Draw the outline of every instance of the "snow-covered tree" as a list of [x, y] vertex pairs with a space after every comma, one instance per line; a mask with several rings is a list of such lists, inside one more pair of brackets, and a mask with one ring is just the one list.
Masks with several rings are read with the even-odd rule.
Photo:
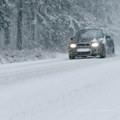
[[[0, 0], [0, 33], [5, 37], [2, 37], [3, 45], [10, 47], [7, 45], [13, 46], [10, 48], [16, 48], [19, 50], [26, 48], [32, 49], [37, 48], [54, 51], [59, 50], [65, 51], [66, 49], [67, 41], [68, 43], [70, 37], [74, 35], [74, 34], [78, 29], [95, 27], [97, 28], [101, 28], [113, 33], [113, 34], [117, 35], [120, 31], [119, 28], [120, 17], [119, 13], [120, 7], [120, 2], [119, 0], [115, 0], [115, 2], [112, 0], [107, 1], [105, 0], [16, 0]], [[117, 34], [116, 33], [116, 32], [113, 31], [117, 31]]]
[[8, 45], [10, 42], [10, 28], [11, 20], [10, 19], [11, 9], [8, 2], [5, 0], [1, 0], [0, 3], [0, 30], [4, 31], [4, 36], [5, 40], [4, 41], [5, 45]]

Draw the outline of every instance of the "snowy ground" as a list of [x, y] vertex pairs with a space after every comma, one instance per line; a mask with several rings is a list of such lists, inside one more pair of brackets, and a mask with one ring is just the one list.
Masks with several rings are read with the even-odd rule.
[[104, 59], [95, 58], [89, 59], [82, 59], [70, 60], [66, 57], [60, 59], [52, 60], [47, 60], [32, 62], [27, 62], [10, 64], [0, 65], [0, 120], [120, 120], [120, 71], [119, 73], [120, 67], [120, 56], [116, 54], [116, 57], [111, 57]]

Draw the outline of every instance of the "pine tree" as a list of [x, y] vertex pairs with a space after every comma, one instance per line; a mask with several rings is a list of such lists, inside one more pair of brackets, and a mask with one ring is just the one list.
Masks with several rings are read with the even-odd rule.
[[23, 16], [23, 0], [19, 0], [19, 2], [17, 4], [18, 11], [17, 16], [17, 49], [20, 50], [22, 49], [22, 28], [23, 24], [22, 26]]
[[0, 3], [0, 30], [4, 31], [4, 35], [5, 41], [4, 39], [4, 44], [7, 45], [10, 43], [10, 22], [11, 24], [10, 19], [10, 11], [11, 13], [10, 7], [6, 1], [5, 0], [1, 0]]

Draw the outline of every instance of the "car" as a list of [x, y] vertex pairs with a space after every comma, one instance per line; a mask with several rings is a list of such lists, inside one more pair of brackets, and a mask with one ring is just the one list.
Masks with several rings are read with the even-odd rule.
[[70, 39], [69, 45], [68, 50], [69, 48], [69, 59], [75, 59], [77, 57], [85, 57], [92, 56], [96, 57], [99, 56], [101, 58], [105, 58], [107, 54], [108, 55], [113, 55], [115, 54], [114, 41], [111, 37], [112, 36], [106, 35], [104, 34], [102, 29], [81, 29], [83, 30], [79, 30], [75, 35], [75, 36]]

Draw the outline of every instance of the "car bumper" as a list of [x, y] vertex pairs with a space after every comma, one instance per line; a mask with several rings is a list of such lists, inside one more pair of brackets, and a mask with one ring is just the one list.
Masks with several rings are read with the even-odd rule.
[[95, 56], [100, 55], [100, 49], [98, 48], [91, 48], [79, 49], [75, 48], [77, 49], [73, 49], [69, 51], [69, 55], [74, 56], [82, 56], [80, 57], [85, 56]]

